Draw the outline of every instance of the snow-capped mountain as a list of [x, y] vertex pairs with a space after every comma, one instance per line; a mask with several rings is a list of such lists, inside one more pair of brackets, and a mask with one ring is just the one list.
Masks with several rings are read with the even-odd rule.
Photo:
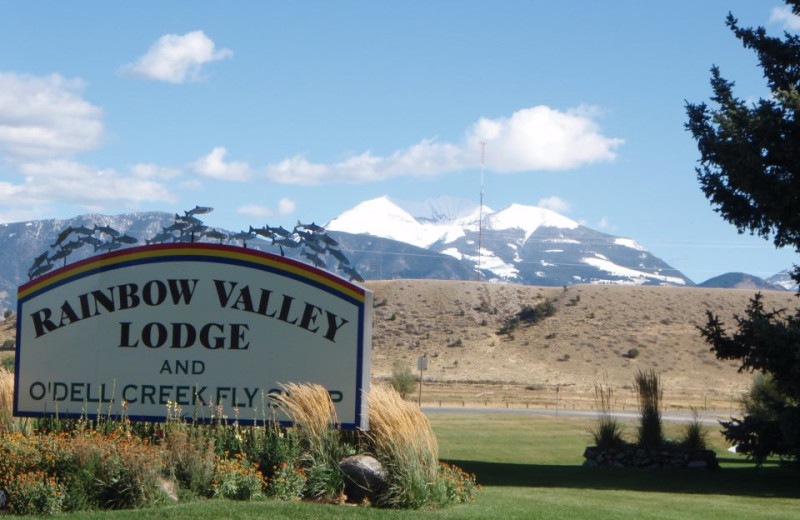
[[499, 211], [486, 207], [453, 204], [453, 200], [416, 205], [417, 216], [408, 211], [409, 204], [396, 203], [386, 196], [360, 203], [332, 220], [326, 226], [328, 231], [384, 238], [413, 245], [433, 253], [449, 256], [457, 260], [475, 277], [479, 271], [483, 278], [537, 285], [568, 285], [576, 283], [596, 283], [650, 285], [692, 285], [691, 281], [681, 273], [653, 255], [632, 239], [612, 236], [593, 230], [555, 212], [539, 207], [513, 204]]
[[[634, 240], [600, 233], [552, 211], [537, 207], [514, 204], [500, 211], [447, 197], [425, 202], [398, 202], [382, 197], [359, 204], [330, 221], [326, 227], [355, 270], [367, 280], [401, 278], [469, 280], [481, 279], [539, 285], [570, 285], [575, 283], [693, 285], [684, 275], [650, 253]], [[37, 256], [51, 248], [60, 232], [70, 226], [108, 226], [143, 241], [154, 236], [174, 221], [172, 213], [146, 212], [112, 216], [84, 215], [65, 220], [45, 220], [0, 224], [0, 309], [15, 308], [17, 287], [28, 280], [28, 271]], [[767, 279], [770, 283], [797, 290], [787, 270]], [[277, 253], [277, 246], [256, 238], [248, 242], [248, 247]], [[70, 256], [70, 262], [98, 253], [83, 247]], [[284, 254], [300, 261], [307, 261], [294, 249], [288, 248]], [[483, 226], [478, 225], [482, 216]]]
[[772, 283], [759, 277], [745, 273], [735, 272], [731, 272], [717, 276], [698, 284], [699, 287], [720, 288], [743, 289], [762, 291], [763, 290], [778, 290], [776, 291], [786, 290], [786, 288], [778, 284]]
[[766, 279], [766, 281], [770, 283], [781, 287], [787, 290], [794, 291], [798, 291], [798, 286], [796, 282], [791, 278], [791, 271], [787, 269], [780, 272]]

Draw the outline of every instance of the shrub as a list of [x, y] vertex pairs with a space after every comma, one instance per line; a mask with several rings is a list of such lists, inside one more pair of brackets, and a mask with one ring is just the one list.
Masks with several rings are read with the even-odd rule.
[[2, 347], [0, 347], [0, 350], [14, 350], [16, 346], [16, 342], [12, 339], [7, 339], [2, 343]]
[[92, 430], [75, 436], [69, 443], [74, 455], [75, 465], [70, 474], [80, 476], [73, 480], [81, 486], [81, 491], [87, 493], [86, 498], [88, 503], [94, 506], [109, 509], [117, 509], [143, 506], [163, 498], [159, 482], [162, 468], [162, 460], [160, 450], [139, 437], [114, 434], [106, 435]]
[[243, 448], [248, 458], [267, 479], [272, 479], [277, 469], [284, 465], [289, 464], [294, 467], [294, 462], [300, 455], [300, 449], [294, 429], [286, 429], [281, 426], [277, 417], [273, 414], [270, 421], [262, 426], [245, 429]]
[[476, 482], [475, 475], [467, 473], [457, 466], [441, 463], [439, 466], [439, 472], [434, 497], [437, 505], [442, 505], [474, 502], [480, 488]]
[[657, 448], [663, 445], [664, 439], [661, 418], [660, 404], [663, 396], [663, 391], [661, 387], [660, 377], [652, 370], [646, 371], [639, 370], [634, 379], [634, 389], [637, 395], [640, 411], [640, 423], [638, 429], [638, 446], [645, 448]]
[[634, 348], [632, 348], [628, 350], [626, 354], [624, 354], [624, 357], [628, 358], [633, 359], [639, 356], [640, 353], [638, 349]]
[[543, 319], [551, 316], [555, 314], [556, 308], [553, 302], [548, 299], [534, 306], [526, 305], [517, 313], [519, 320], [524, 323], [531, 324], [537, 323]]
[[164, 461], [167, 470], [183, 488], [198, 496], [210, 496], [215, 474], [215, 444], [214, 439], [207, 435], [205, 429], [176, 421], [170, 421], [165, 426], [164, 439], [162, 445], [164, 453]]
[[556, 311], [555, 303], [548, 299], [533, 306], [529, 305], [524, 305], [519, 312], [507, 319], [497, 331], [497, 335], [509, 334], [522, 324], [533, 325], [539, 322], [545, 318], [554, 315]]
[[396, 360], [393, 365], [392, 374], [389, 380], [392, 388], [400, 394], [403, 399], [416, 390], [418, 382], [409, 365], [400, 360]]
[[52, 477], [41, 471], [32, 471], [14, 475], [5, 485], [9, 498], [8, 508], [10, 512], [21, 515], [53, 515], [62, 511], [63, 502], [66, 495], [66, 488]]
[[266, 489], [266, 493], [268, 497], [279, 500], [290, 501], [299, 500], [306, 485], [306, 476], [303, 470], [295, 467], [293, 459], [281, 463], [273, 468], [273, 474], [269, 481]]
[[216, 465], [216, 473], [213, 484], [213, 496], [233, 500], [251, 500], [261, 497], [264, 484], [263, 476], [240, 454], [232, 459], [226, 458], [217, 458]]
[[15, 358], [14, 354], [9, 356], [4, 356], [0, 362], [0, 365], [13, 375], [15, 368]]

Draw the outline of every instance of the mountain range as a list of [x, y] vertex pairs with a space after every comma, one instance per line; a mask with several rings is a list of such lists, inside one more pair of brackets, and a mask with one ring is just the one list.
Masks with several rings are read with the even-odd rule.
[[[693, 286], [693, 282], [678, 270], [653, 255], [633, 239], [606, 234], [586, 227], [558, 213], [539, 207], [513, 204], [499, 211], [446, 197], [424, 202], [397, 202], [385, 196], [358, 204], [329, 221], [324, 227], [358, 273], [366, 279], [414, 278], [419, 279], [481, 280], [548, 286], [566, 286], [580, 283], [605, 284]], [[175, 215], [163, 212], [143, 212], [112, 216], [89, 214], [65, 220], [45, 220], [0, 224], [0, 308], [14, 308], [17, 287], [26, 281], [34, 259], [45, 251], [54, 252], [61, 246], [53, 247], [60, 232], [68, 227], [110, 227], [126, 235], [138, 238], [141, 245], [175, 222]], [[787, 271], [771, 277], [763, 288], [795, 289]], [[247, 247], [278, 253], [278, 246], [261, 239], [248, 240]], [[98, 253], [87, 247], [75, 250], [69, 258], [70, 262]], [[300, 248], [284, 248], [285, 255], [303, 261]], [[729, 276], [721, 282], [725, 286], [743, 285], [742, 278]], [[328, 269], [335, 271], [337, 261], [328, 255]]]
[[775, 290], [780, 291], [790, 289], [786, 287], [768, 281], [756, 276], [738, 272], [732, 272], [717, 276], [698, 284], [699, 287], [744, 289], [757, 290]]
[[[487, 207], [445, 204], [440, 200], [425, 206], [416, 206], [415, 214], [386, 196], [361, 203], [330, 221], [326, 227], [329, 231], [387, 239], [416, 246], [431, 255], [436, 254], [452, 258], [470, 274], [467, 278], [503, 281], [535, 285], [555, 286], [583, 283], [652, 285], [693, 285], [692, 281], [662, 260], [654, 256], [634, 240], [610, 235], [593, 230], [553, 211], [538, 207], [513, 204], [497, 212]], [[378, 253], [370, 261], [380, 266], [382, 261]]]

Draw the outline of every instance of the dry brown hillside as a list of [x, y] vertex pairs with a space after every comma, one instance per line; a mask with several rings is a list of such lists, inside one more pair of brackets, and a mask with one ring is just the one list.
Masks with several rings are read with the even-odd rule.
[[[694, 288], [577, 285], [566, 289], [488, 283], [420, 280], [371, 281], [366, 284], [374, 293], [374, 324], [372, 358], [372, 372], [374, 379], [390, 376], [394, 361], [399, 359], [416, 369], [416, 359], [427, 352], [430, 366], [424, 377], [430, 380], [428, 399], [531, 402], [553, 395], [557, 386], [563, 399], [580, 396], [590, 399], [595, 383], [605, 380], [617, 389], [617, 398], [635, 402], [628, 389], [636, 370], [653, 368], [661, 375], [667, 401], [698, 406], [712, 402], [719, 408], [725, 407], [749, 385], [751, 374], [738, 374], [736, 362], [719, 362], [701, 339], [697, 326], [705, 321], [706, 308], [720, 314], [725, 324], [732, 324], [734, 313], [742, 313], [754, 291]], [[534, 304], [546, 298], [555, 299], [556, 314], [531, 327], [521, 326], [509, 336], [495, 334], [505, 320], [527, 304]], [[786, 308], [799, 303], [793, 292], [763, 292], [767, 307]], [[635, 360], [624, 356], [631, 348], [640, 351]]]
[[[396, 359], [415, 369], [417, 358], [428, 353], [429, 368], [425, 375], [425, 402], [510, 404], [541, 406], [555, 402], [557, 387], [559, 399], [583, 409], [591, 406], [594, 383], [606, 381], [615, 387], [619, 408], [636, 403], [629, 389], [636, 370], [654, 368], [662, 377], [666, 401], [683, 407], [691, 405], [727, 411], [749, 384], [752, 375], [737, 373], [737, 363], [718, 361], [703, 342], [696, 327], [704, 322], [706, 308], [721, 315], [724, 322], [732, 325], [734, 313], [742, 313], [754, 290], [579, 285], [564, 289], [489, 283], [423, 280], [368, 281], [366, 286], [374, 292], [372, 371], [374, 380], [389, 377]], [[511, 336], [495, 334], [505, 320], [527, 304], [532, 305], [547, 298], [555, 300], [556, 314], [535, 325], [518, 327]], [[763, 292], [767, 307], [784, 308], [800, 304], [792, 292]], [[0, 343], [15, 336], [14, 318], [0, 324]], [[633, 347], [640, 352], [634, 360], [623, 356]]]

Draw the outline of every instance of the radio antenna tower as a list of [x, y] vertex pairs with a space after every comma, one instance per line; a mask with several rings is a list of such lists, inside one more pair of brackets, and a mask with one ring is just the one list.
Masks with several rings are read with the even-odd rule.
[[482, 278], [482, 237], [483, 215], [484, 180], [485, 158], [485, 148], [486, 142], [481, 140], [481, 162], [480, 185], [479, 214], [479, 229], [478, 252], [478, 267], [477, 278], [480, 282]]

